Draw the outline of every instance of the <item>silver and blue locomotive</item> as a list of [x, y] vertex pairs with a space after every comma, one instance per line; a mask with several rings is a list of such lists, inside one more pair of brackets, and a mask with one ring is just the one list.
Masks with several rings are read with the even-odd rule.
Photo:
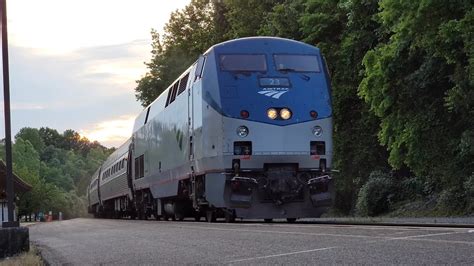
[[276, 218], [285, 218], [291, 222], [303, 217], [319, 217], [331, 204], [333, 196], [333, 180], [329, 174], [332, 162], [332, 113], [329, 77], [324, 59], [317, 47], [291, 40], [271, 37], [252, 37], [228, 41], [213, 46], [171, 84], [156, 100], [143, 110], [136, 120], [131, 138], [113, 153], [94, 175], [88, 190], [89, 211], [97, 216], [107, 217], [158, 218], [182, 220], [186, 217], [205, 218], [210, 222], [222, 217], [229, 222], [237, 218], [270, 220]]

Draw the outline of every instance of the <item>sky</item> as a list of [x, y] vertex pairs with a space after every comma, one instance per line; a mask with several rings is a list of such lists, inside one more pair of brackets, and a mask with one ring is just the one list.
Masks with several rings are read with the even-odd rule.
[[[118, 146], [131, 135], [134, 119], [142, 109], [134, 94], [135, 81], [147, 72], [145, 63], [151, 59], [151, 28], [161, 32], [171, 13], [186, 6], [191, 0], [40, 0], [7, 0], [11, 107], [12, 137], [23, 127], [50, 127], [62, 132], [67, 129], [72, 129], [91, 140], [96, 140], [108, 147]], [[3, 92], [1, 98], [0, 139], [5, 137], [3, 102]]]

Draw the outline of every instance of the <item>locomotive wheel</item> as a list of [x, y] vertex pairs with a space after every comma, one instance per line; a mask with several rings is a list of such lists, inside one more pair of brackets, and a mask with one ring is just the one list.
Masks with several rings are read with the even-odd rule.
[[296, 218], [287, 218], [287, 222], [290, 223], [295, 223], [296, 222]]
[[264, 222], [267, 223], [272, 223], [273, 221], [273, 219], [271, 218], [268, 218], [264, 219]]
[[185, 220], [184, 219], [184, 216], [183, 215], [179, 213], [175, 213], [174, 218], [174, 220], [181, 221]]
[[210, 223], [216, 222], [216, 216], [215, 211], [211, 210], [207, 210], [206, 213], [206, 221]]
[[196, 213], [194, 217], [195, 221], [199, 222], [201, 220], [201, 216], [200, 213]]
[[225, 215], [225, 222], [227, 223], [231, 223], [235, 222], [235, 215], [232, 213], [230, 213], [226, 212]]

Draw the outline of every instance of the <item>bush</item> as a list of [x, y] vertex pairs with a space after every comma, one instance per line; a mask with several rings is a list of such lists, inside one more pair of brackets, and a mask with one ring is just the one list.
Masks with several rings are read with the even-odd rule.
[[455, 215], [460, 214], [466, 205], [466, 199], [465, 194], [460, 187], [455, 187], [453, 188], [448, 188], [442, 191], [439, 196], [437, 204], [438, 209], [442, 215]]
[[413, 177], [402, 180], [400, 183], [400, 191], [398, 199], [401, 200], [413, 200], [418, 198], [424, 195], [425, 194], [426, 184], [423, 180], [417, 177]]
[[357, 201], [356, 208], [359, 214], [365, 216], [374, 216], [384, 212], [388, 210], [390, 206], [391, 200], [394, 195], [395, 186], [391, 178], [388, 174], [379, 171], [375, 171], [370, 174], [367, 183], [363, 185], [359, 192]]
[[467, 201], [466, 212], [468, 214], [474, 214], [474, 172], [464, 183], [465, 196]]

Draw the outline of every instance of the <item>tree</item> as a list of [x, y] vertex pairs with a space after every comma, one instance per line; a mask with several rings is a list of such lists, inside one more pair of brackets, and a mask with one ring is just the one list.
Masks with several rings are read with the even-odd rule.
[[194, 0], [183, 9], [173, 12], [168, 22], [165, 27], [165, 33], [162, 39], [155, 29], [151, 31], [152, 39], [152, 57], [150, 62], [146, 64], [148, 71], [141, 79], [136, 81], [135, 95], [137, 99], [143, 106], [147, 106], [153, 101], [188, 67], [198, 58], [199, 54], [203, 53], [212, 45], [223, 40], [222, 32], [226, 26], [226, 22], [221, 13], [226, 8], [218, 1]]
[[269, 12], [266, 12], [264, 19], [261, 23], [260, 27], [258, 31], [258, 35], [271, 36], [275, 36], [292, 39], [298, 40], [302, 40], [304, 37], [302, 30], [301, 20], [297, 18], [299, 18], [304, 14], [305, 8], [305, 0], [286, 0], [285, 2], [278, 3], [273, 6]]
[[59, 145], [62, 141], [62, 137], [58, 132], [57, 130], [48, 128], [49, 127], [43, 127], [39, 129], [39, 134], [43, 142], [46, 147], [52, 145], [54, 146]]
[[380, 142], [387, 147], [390, 153], [388, 161], [396, 169], [406, 165], [417, 175], [426, 177], [448, 186], [459, 186], [474, 170], [473, 135], [474, 123], [472, 119], [474, 98], [473, 85], [473, 36], [472, 29], [474, 14], [472, 1], [453, 2], [438, 0], [414, 1], [415, 2], [385, 0], [380, 3], [381, 10], [378, 18], [384, 29], [391, 35], [388, 41], [379, 45], [367, 53], [363, 60], [366, 74], [359, 88], [359, 95], [370, 105], [371, 111], [381, 119], [381, 128], [379, 132]]
[[[97, 168], [110, 154], [115, 149], [108, 149], [96, 142], [91, 143], [73, 130], [67, 130], [61, 135], [55, 129], [45, 128], [38, 129], [30, 128], [22, 128], [15, 137], [15, 142], [12, 148], [14, 172], [32, 186], [32, 190], [20, 196], [18, 203], [19, 215], [28, 215], [42, 211], [64, 212], [65, 217], [74, 217], [85, 214], [85, 201], [83, 197], [92, 175]], [[1, 153], [2, 159], [5, 153]]]
[[15, 140], [19, 138], [20, 138], [25, 141], [29, 141], [33, 146], [36, 151], [41, 151], [44, 147], [45, 145], [43, 139], [41, 138], [39, 130], [35, 128], [25, 127], [24, 126], [15, 136]]
[[272, 11], [274, 6], [284, 1], [278, 0], [224, 0], [224, 3], [227, 8], [227, 12], [225, 15], [229, 24], [229, 29], [226, 35], [229, 39], [235, 38], [239, 38], [253, 36], [257, 36], [259, 31], [264, 24], [268, 13]]
[[80, 146], [81, 142], [81, 137], [79, 133], [73, 130], [69, 129], [63, 132], [63, 142], [61, 146], [63, 149], [68, 150], [81, 150], [82, 147]]
[[387, 167], [385, 150], [378, 142], [377, 136], [379, 121], [377, 117], [369, 111], [368, 106], [357, 96], [359, 84], [363, 77], [363, 70], [362, 59], [367, 51], [373, 48], [378, 43], [380, 36], [376, 35], [380, 26], [373, 18], [378, 12], [378, 1], [356, 0], [352, 1], [322, 0], [306, 1], [305, 11], [299, 20], [302, 26], [305, 41], [320, 48], [325, 57], [331, 75], [334, 128], [334, 168], [340, 170], [336, 180], [337, 197], [336, 205], [340, 210], [348, 211], [353, 207], [358, 190], [366, 181], [369, 173], [376, 169], [383, 169]]

